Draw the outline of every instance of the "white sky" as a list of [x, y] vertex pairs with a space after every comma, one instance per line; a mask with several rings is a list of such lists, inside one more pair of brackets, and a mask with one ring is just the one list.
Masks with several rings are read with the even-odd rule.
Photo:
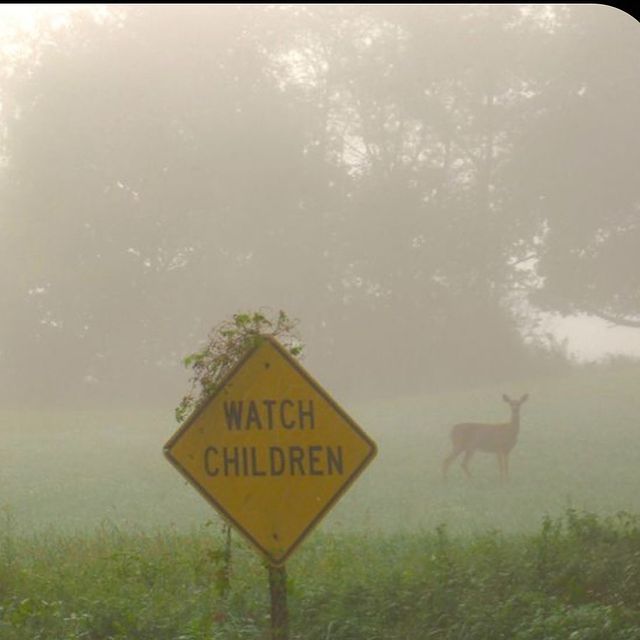
[[640, 357], [640, 329], [625, 327], [616, 327], [605, 321], [587, 316], [582, 315], [564, 318], [550, 317], [544, 326], [561, 340], [568, 339], [568, 349], [579, 361], [593, 361], [610, 354], [616, 355], [623, 354]]
[[57, 4], [2, 4], [0, 7], [0, 37], [4, 35], [7, 31], [11, 32], [17, 29], [29, 30], [34, 28], [37, 20], [41, 16], [47, 15], [55, 18], [59, 17], [63, 18], [68, 12], [87, 5]]

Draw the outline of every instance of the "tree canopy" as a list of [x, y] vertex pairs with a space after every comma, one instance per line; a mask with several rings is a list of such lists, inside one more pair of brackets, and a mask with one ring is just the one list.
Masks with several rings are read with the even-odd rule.
[[603, 5], [379, 5], [120, 5], [99, 16], [79, 10], [63, 29], [44, 25], [22, 59], [4, 56], [0, 99], [5, 163], [0, 173], [4, 309], [0, 343], [3, 391], [10, 397], [153, 397], [182, 389], [181, 355], [196, 349], [210, 327], [240, 308], [286, 308], [301, 321], [310, 365], [336, 388], [377, 390], [509, 376], [532, 360], [517, 315], [523, 300], [559, 313], [585, 312], [635, 326], [640, 321], [638, 136], [640, 41], [635, 19]]

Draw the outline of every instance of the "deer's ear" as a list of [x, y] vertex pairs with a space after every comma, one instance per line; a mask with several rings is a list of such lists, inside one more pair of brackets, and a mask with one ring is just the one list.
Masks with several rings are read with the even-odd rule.
[[503, 395], [503, 400], [508, 403], [512, 402], [511, 401], [508, 395], [504, 394]]
[[527, 393], [525, 393], [522, 397], [520, 401], [520, 403], [522, 403], [526, 401], [529, 397], [529, 394]]

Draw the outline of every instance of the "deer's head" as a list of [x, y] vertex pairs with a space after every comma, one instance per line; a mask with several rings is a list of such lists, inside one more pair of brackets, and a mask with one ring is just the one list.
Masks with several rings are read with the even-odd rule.
[[529, 395], [527, 392], [521, 398], [516, 400], [512, 399], [507, 395], [503, 393], [503, 399], [506, 403], [510, 405], [511, 408], [514, 413], [519, 413], [520, 406], [528, 399]]

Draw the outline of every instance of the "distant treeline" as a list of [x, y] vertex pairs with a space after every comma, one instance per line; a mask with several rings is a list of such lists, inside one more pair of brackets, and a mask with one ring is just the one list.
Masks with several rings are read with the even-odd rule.
[[0, 208], [2, 319], [0, 330], [0, 400], [15, 403], [155, 402], [182, 397], [187, 378], [180, 361], [204, 340], [210, 328], [239, 310], [272, 307], [298, 318], [309, 368], [328, 389], [369, 395], [485, 383], [561, 366], [566, 347], [540, 323], [540, 311], [597, 316], [617, 324], [639, 326], [640, 167], [640, 43], [637, 20], [612, 6], [593, 5], [149, 5], [80, 6], [63, 26], [42, 21], [15, 43], [6, 33], [0, 52]]

